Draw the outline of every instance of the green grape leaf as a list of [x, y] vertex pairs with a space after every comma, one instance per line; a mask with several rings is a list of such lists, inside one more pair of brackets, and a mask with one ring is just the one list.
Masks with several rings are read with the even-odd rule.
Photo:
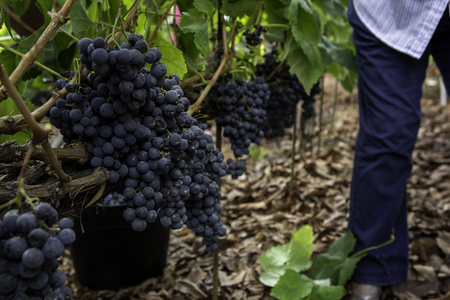
[[307, 269], [311, 266], [310, 258], [313, 252], [314, 247], [313, 238], [313, 230], [311, 226], [304, 226], [299, 229], [293, 232], [291, 238], [288, 257], [288, 262], [292, 269], [299, 271], [303, 271]]
[[[21, 58], [17, 55], [7, 50], [3, 49], [1, 53], [0, 54], [0, 62], [2, 65], [6, 73], [9, 75], [14, 71], [20, 59]], [[15, 44], [10, 44], [9, 47], [16, 49], [18, 45], [17, 43], [13, 43]]]
[[327, 22], [327, 26], [328, 34], [333, 37], [333, 40], [339, 44], [354, 48], [353, 42], [351, 34], [348, 33], [352, 31], [352, 29], [348, 22], [346, 22], [343, 20], [336, 19], [332, 19]]
[[48, 15], [48, 11], [51, 11], [55, 1], [53, 0], [37, 0], [36, 3], [36, 5], [40, 10], [44, 16], [50, 20], [50, 16]]
[[18, 132], [12, 135], [8, 135], [4, 134], [0, 135], [0, 144], [10, 141], [18, 141], [16, 142], [20, 145], [24, 145], [30, 138], [31, 140], [31, 136], [29, 133], [25, 132]]
[[208, 25], [206, 21], [204, 13], [196, 9], [191, 9], [187, 12], [184, 12], [179, 25], [181, 30], [185, 33], [194, 33], [194, 43], [196, 46], [205, 57], [210, 57], [209, 41], [208, 30]]
[[30, 5], [31, 0], [23, 0], [17, 1], [11, 0], [9, 1], [4, 1], [6, 6], [7, 5], [10, 6], [12, 10], [19, 18], [23, 15], [25, 14], [25, 13], [28, 9]]
[[58, 53], [65, 49], [67, 49], [72, 40], [72, 38], [62, 32], [58, 32], [53, 36], [52, 40], [56, 41], [55, 42], [53, 46], [55, 54], [56, 53]]
[[70, 22], [73, 32], [76, 37], [80, 39], [84, 37], [89, 37], [88, 30], [93, 26], [93, 22], [87, 13], [87, 8], [85, 0], [75, 1], [70, 11], [69, 16], [71, 21]]
[[352, 275], [358, 261], [366, 255], [364, 251], [350, 257], [348, 256], [353, 250], [356, 244], [356, 240], [351, 232], [348, 232], [332, 243], [327, 253], [320, 254], [315, 259], [311, 267], [311, 278], [316, 279], [333, 278], [333, 283], [340, 285], [343, 285]]
[[266, 286], [274, 286], [283, 274], [288, 270], [292, 270], [296, 272], [304, 271], [310, 267], [311, 263], [310, 258], [312, 254], [314, 246], [313, 241], [313, 234], [312, 227], [308, 226], [304, 226], [292, 233], [290, 243], [281, 245], [275, 246], [266, 251], [266, 253], [260, 256], [260, 264], [265, 273], [260, 276], [259, 280]]
[[69, 48], [63, 50], [58, 53], [57, 58], [59, 65], [62, 70], [68, 70], [72, 69], [72, 64], [77, 48], [77, 44], [73, 43], [68, 47]]
[[331, 244], [328, 253], [333, 254], [339, 254], [344, 256], [348, 256], [353, 250], [356, 244], [356, 240], [353, 235], [352, 232], [348, 231], [343, 235]]
[[[8, 115], [16, 115], [20, 113], [19, 109], [17, 107], [14, 102], [11, 98], [8, 98], [1, 102], [0, 103], [0, 117], [2, 117]], [[25, 144], [31, 137], [29, 133], [21, 131], [16, 133], [12, 135], [2, 134], [0, 136], [0, 144], [8, 141], [12, 141], [15, 140], [21, 145]], [[32, 110], [33, 106], [30, 102], [26, 101], [25, 103], [30, 110]]]
[[177, 1], [177, 4], [181, 12], [185, 12], [192, 8], [194, 8], [194, 1], [192, 0], [185, 0], [183, 1]]
[[353, 90], [356, 84], [357, 77], [357, 73], [347, 73], [342, 80], [342, 78], [340, 78], [340, 81], [344, 89], [351, 93]]
[[330, 66], [331, 62], [337, 62], [341, 66], [346, 68], [353, 72], [357, 72], [356, 58], [352, 50], [344, 48], [337, 43], [331, 40], [327, 37], [323, 36], [321, 41], [318, 45], [322, 55], [325, 64]]
[[333, 278], [333, 282], [334, 282], [338, 285], [344, 285], [351, 278], [355, 268], [357, 264], [361, 259], [367, 255], [367, 252], [363, 251], [364, 252], [358, 252], [357, 254], [350, 257], [346, 260], [339, 270], [339, 274], [337, 278]]
[[339, 0], [316, 0], [315, 2], [318, 6], [322, 8], [322, 10], [332, 15], [334, 18], [345, 17], [347, 9], [345, 5]]
[[195, 0], [194, 3], [195, 8], [199, 11], [206, 13], [208, 19], [209, 18], [210, 18], [213, 13], [215, 8], [213, 4], [213, 3], [208, 0]]
[[314, 286], [314, 282], [309, 278], [304, 275], [300, 274], [293, 270], [289, 269], [280, 277], [280, 279], [273, 288], [270, 295], [280, 300], [287, 300], [302, 299], [310, 294]]
[[259, 277], [259, 281], [265, 285], [270, 287], [274, 287], [279, 280], [282, 275], [289, 269], [290, 269], [289, 266], [284, 265], [284, 266], [277, 267], [273, 267], [264, 273]]
[[173, 74], [177, 74], [181, 79], [187, 71], [186, 63], [183, 56], [183, 52], [171, 43], [163, 38], [158, 32], [152, 40], [152, 47], [156, 47], [162, 52], [162, 56], [161, 61], [166, 65], [167, 69], [167, 75]]
[[[267, 12], [267, 22], [270, 24], [287, 24], [288, 22], [288, 7], [279, 0], [264, 0], [264, 9], [266, 14]], [[280, 27], [271, 27], [270, 30], [270, 34], [274, 31], [281, 31], [285, 29], [286, 28]]]
[[234, 18], [237, 17], [243, 17], [247, 14], [249, 16], [258, 11], [259, 5], [260, 0], [224, 0], [223, 2], [222, 11], [224, 14]]
[[269, 271], [271, 268], [278, 267], [285, 265], [288, 261], [289, 257], [289, 244], [284, 244], [282, 245], [278, 245], [271, 248], [264, 254], [260, 256], [260, 262], [261, 266], [264, 271]]
[[313, 67], [317, 67], [319, 64], [319, 56], [320, 56], [317, 45], [321, 39], [320, 22], [316, 13], [305, 0], [293, 0], [290, 5], [289, 10], [289, 21], [292, 27], [293, 36], [298, 44], [309, 59]]
[[318, 285], [314, 286], [311, 292], [309, 299], [314, 300], [337, 300], [342, 299], [342, 298], [346, 293], [346, 289], [342, 286], [321, 286]]
[[313, 86], [323, 74], [325, 70], [325, 67], [321, 59], [319, 60], [317, 65], [315, 66], [311, 63], [309, 59], [302, 49], [295, 41], [289, 32], [288, 34], [286, 45], [286, 55], [288, 55], [288, 63], [290, 67], [290, 73], [295, 74], [304, 87], [307, 94], [309, 94]]

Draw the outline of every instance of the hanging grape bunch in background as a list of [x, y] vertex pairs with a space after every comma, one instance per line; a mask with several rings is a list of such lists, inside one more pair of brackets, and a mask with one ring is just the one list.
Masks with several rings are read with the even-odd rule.
[[[260, 36], [264, 33], [267, 32], [267, 28], [263, 26], [255, 24], [253, 27], [254, 30], [250, 31], [249, 29], [246, 29], [243, 34], [245, 36], [245, 40], [247, 45], [250, 49], [259, 45], [260, 45], [263, 40]], [[251, 53], [253, 53], [253, 50], [250, 50]]]
[[227, 160], [228, 166], [228, 173], [235, 179], [243, 174], [246, 170], [246, 161], [243, 157], [250, 154], [249, 148], [252, 143], [259, 144], [264, 135], [262, 129], [262, 125], [266, 119], [266, 112], [265, 108], [270, 96], [269, 86], [264, 81], [261, 77], [257, 77], [253, 82], [245, 82], [243, 78], [239, 77], [234, 80], [216, 83], [215, 87], [213, 90], [213, 95], [217, 100], [217, 110], [216, 123], [224, 128], [223, 135], [229, 139], [235, 159], [230, 158]]

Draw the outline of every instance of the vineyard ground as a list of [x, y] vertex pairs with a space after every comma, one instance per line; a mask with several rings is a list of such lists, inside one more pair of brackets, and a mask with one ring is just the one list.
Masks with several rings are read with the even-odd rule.
[[[315, 138], [300, 151], [297, 146], [294, 167], [295, 176], [292, 194], [290, 189], [292, 130], [287, 130], [285, 137], [262, 141], [266, 154], [263, 159], [248, 159], [248, 173], [238, 180], [224, 179], [222, 185], [223, 220], [229, 233], [220, 243], [219, 280], [220, 284], [219, 299], [271, 299], [269, 290], [258, 281], [261, 270], [258, 257], [271, 247], [289, 242], [292, 231], [308, 223], [314, 230], [315, 244], [314, 255], [325, 252], [331, 243], [345, 232], [347, 224], [349, 190], [350, 184], [354, 143], [358, 125], [357, 107], [354, 94], [349, 94], [339, 88], [334, 123], [332, 118], [334, 90], [334, 79], [326, 75], [325, 80], [320, 153], [318, 149], [318, 125], [314, 127]], [[384, 299], [450, 299], [450, 184], [450, 106], [442, 107], [432, 94], [426, 93], [427, 98], [423, 98], [423, 119], [414, 156], [415, 165], [408, 185], [410, 241], [410, 269], [408, 281], [385, 291]], [[200, 242], [190, 231], [172, 232], [166, 269], [160, 277], [148, 279], [141, 284], [118, 291], [100, 290], [91, 290], [79, 284], [68, 252], [63, 259], [64, 271], [68, 273], [68, 282], [74, 292], [74, 299], [145, 299], [149, 300], [166, 299], [176, 300], [189, 299], [212, 299], [213, 256], [205, 252]], [[229, 155], [225, 139], [222, 151]]]

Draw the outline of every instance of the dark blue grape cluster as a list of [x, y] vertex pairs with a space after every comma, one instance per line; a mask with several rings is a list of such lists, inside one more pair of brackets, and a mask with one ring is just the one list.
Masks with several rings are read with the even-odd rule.
[[73, 230], [73, 220], [63, 217], [58, 223], [58, 213], [49, 203], [39, 203], [31, 205], [26, 205], [27, 209], [12, 209], [6, 212], [0, 221], [0, 299], [71, 299], [72, 295], [71, 289], [63, 284], [66, 282], [66, 275], [58, 269], [59, 265], [58, 259], [62, 256], [66, 248], [75, 241], [75, 234]]
[[243, 156], [250, 154], [249, 147], [251, 143], [259, 144], [264, 135], [262, 129], [266, 116], [266, 112], [265, 108], [270, 96], [269, 86], [264, 81], [261, 77], [257, 77], [254, 82], [245, 82], [243, 78], [239, 77], [233, 81], [221, 82], [215, 84], [212, 94], [217, 100], [217, 110], [216, 123], [224, 128], [223, 136], [229, 138], [236, 161], [229, 161], [228, 173], [235, 179], [246, 171], [245, 161], [241, 163]]
[[253, 27], [253, 32], [248, 29], [245, 30], [243, 34], [245, 37], [245, 39], [247, 46], [254, 47], [260, 44], [261, 44], [262, 40], [261, 35], [266, 32], [267, 32], [267, 28], [263, 26], [255, 24]]
[[[93, 155], [90, 161], [92, 167], [106, 167], [109, 171], [109, 182], [124, 185], [122, 194], [126, 201], [127, 207], [124, 212], [124, 217], [136, 231], [144, 230], [147, 224], [159, 219], [163, 226], [178, 230], [185, 224], [199, 236], [203, 236], [203, 241], [208, 251], [215, 249], [218, 238], [226, 233], [219, 216], [221, 211], [219, 200], [221, 195], [216, 182], [220, 177], [226, 175], [226, 165], [223, 154], [213, 146], [212, 137], [187, 113], [190, 104], [179, 84], [180, 78], [175, 74], [166, 77], [167, 67], [160, 61], [162, 54], [157, 48], [148, 49], [146, 41], [135, 34], [131, 34], [127, 43], [122, 43], [120, 47], [107, 47], [102, 37], [92, 40], [85, 38], [80, 40], [79, 47], [82, 54], [81, 60], [91, 72], [83, 83], [75, 89], [70, 85], [71, 91], [67, 96], [73, 100], [59, 99], [50, 112], [50, 122], [60, 129], [66, 142], [71, 143], [80, 139], [86, 142], [88, 151]], [[57, 88], [67, 88], [67, 81], [62, 81]], [[81, 101], [73, 101], [74, 94], [81, 95]]]
[[[268, 81], [270, 88], [270, 100], [267, 105], [266, 110], [270, 112], [267, 116], [266, 120], [262, 128], [266, 137], [271, 138], [269, 137], [284, 136], [284, 129], [292, 127], [295, 121], [296, 107], [299, 101], [308, 97], [302, 85], [295, 75], [289, 73], [289, 66], [287, 65], [281, 68], [274, 74], [272, 73], [280, 63], [278, 59], [278, 53], [276, 49], [273, 49], [272, 51], [264, 56], [265, 62], [257, 65], [257, 75], [267, 77], [271, 75], [270, 81]], [[312, 105], [308, 105], [308, 111], [311, 112]]]
[[306, 120], [310, 119], [314, 116], [315, 112], [314, 106], [315, 100], [315, 96], [321, 93], [321, 90], [319, 86], [319, 82], [317, 82], [313, 87], [310, 92], [309, 95], [305, 93], [303, 97], [302, 108], [302, 116], [304, 120]]

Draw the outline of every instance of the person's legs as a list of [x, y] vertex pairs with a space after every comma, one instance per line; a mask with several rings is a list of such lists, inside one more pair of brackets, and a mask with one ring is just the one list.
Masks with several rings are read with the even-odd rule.
[[355, 252], [387, 242], [394, 234], [395, 242], [371, 252], [357, 264], [353, 277], [354, 282], [379, 286], [393, 285], [406, 280], [408, 268], [408, 241], [406, 185], [412, 166], [412, 153], [420, 123], [421, 111], [420, 101], [422, 92], [421, 87], [424, 80], [428, 58], [417, 60], [396, 51], [382, 43], [368, 31], [358, 18], [350, 2], [349, 9], [349, 20], [354, 30], [353, 37], [357, 52], [357, 59], [359, 75], [358, 82], [358, 96], [360, 116], [360, 126], [356, 142], [350, 201], [349, 229], [355, 236], [357, 240]]

